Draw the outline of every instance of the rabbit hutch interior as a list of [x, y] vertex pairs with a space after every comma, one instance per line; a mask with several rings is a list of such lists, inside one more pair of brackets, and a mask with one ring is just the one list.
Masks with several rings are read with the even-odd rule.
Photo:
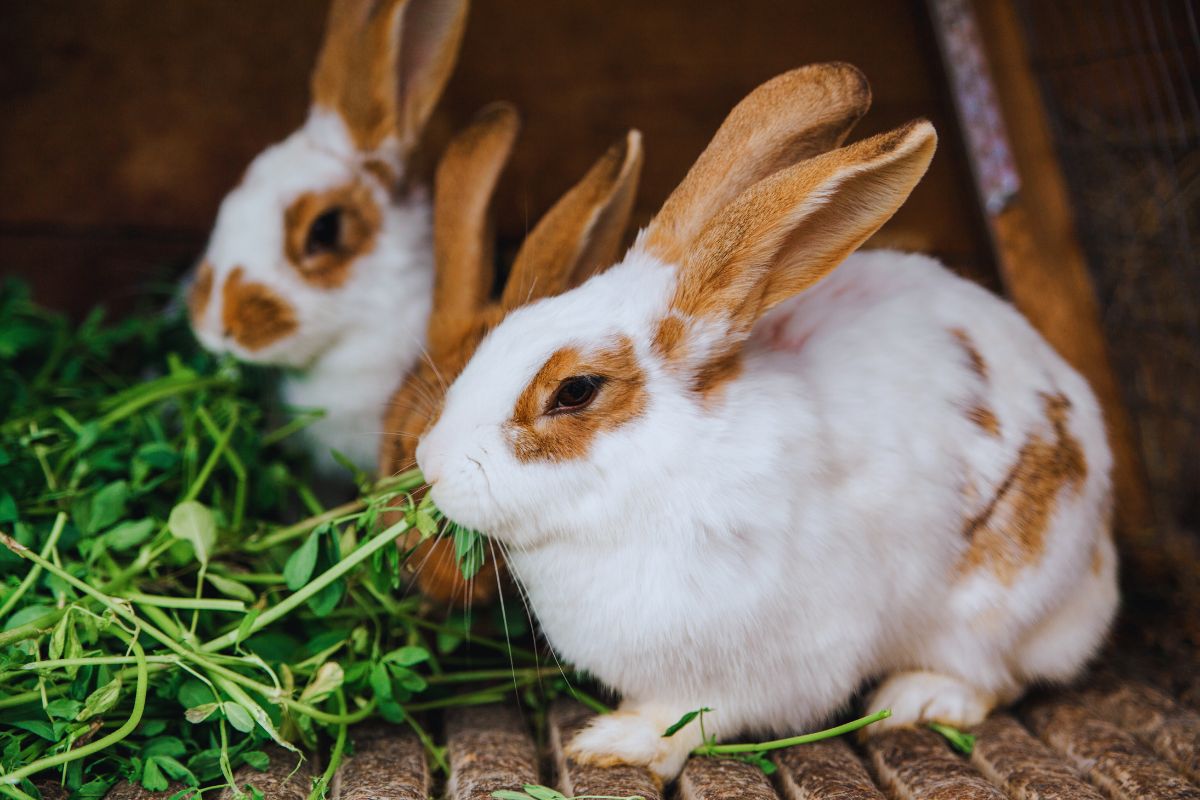
[[1189, 0], [757, 0], [742, 3], [611, 0], [306, 0], [236, 3], [48, 0], [6, 4], [0, 35], [0, 176], [0, 794], [14, 798], [578, 798], [1200, 798], [1200, 91], [1200, 10]]

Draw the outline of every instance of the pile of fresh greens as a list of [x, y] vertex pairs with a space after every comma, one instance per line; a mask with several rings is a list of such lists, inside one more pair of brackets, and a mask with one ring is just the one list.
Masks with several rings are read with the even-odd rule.
[[[478, 619], [473, 630], [463, 613], [424, 615], [401, 579], [405, 553], [395, 542], [412, 528], [430, 536], [445, 524], [433, 509], [407, 497], [421, 482], [414, 472], [375, 485], [359, 476], [359, 499], [326, 509], [307, 480], [305, 460], [287, 446], [311, 414], [276, 423], [269, 376], [212, 357], [196, 346], [178, 315], [147, 313], [109, 324], [98, 311], [77, 325], [35, 306], [21, 284], [0, 285], [0, 723], [0, 795], [36, 798], [47, 780], [61, 783], [74, 798], [101, 797], [118, 779], [177, 794], [232, 785], [238, 767], [266, 768], [272, 751], [295, 762], [305, 748], [333, 753], [311, 796], [319, 798], [347, 748], [347, 725], [374, 715], [413, 726], [443, 769], [444, 756], [421, 727], [421, 712], [440, 707], [497, 701], [516, 690], [535, 707], [565, 684], [557, 667], [540, 666], [531, 647], [512, 644], [528, 630], [514, 619]], [[465, 573], [478, 571], [485, 550], [478, 534], [451, 528]]]

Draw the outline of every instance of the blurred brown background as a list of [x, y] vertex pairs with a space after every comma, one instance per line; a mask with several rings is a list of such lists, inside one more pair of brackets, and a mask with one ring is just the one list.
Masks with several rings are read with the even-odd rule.
[[[0, 268], [31, 277], [40, 300], [78, 313], [103, 300], [125, 306], [139, 283], [165, 263], [184, 264], [200, 251], [219, 202], [254, 154], [299, 126], [308, 108], [308, 80], [328, 7], [325, 0], [218, 2], [207, 0], [46, 0], [7, 3], [0, 32], [0, 88], [5, 118], [0, 139]], [[892, 225], [889, 241], [942, 254], [957, 266], [985, 279], [991, 272], [984, 231], [970, 202], [969, 172], [955, 138], [930, 25], [922, 3], [891, 0], [767, 0], [697, 3], [692, 0], [475, 0], [459, 65], [434, 124], [434, 143], [488, 102], [507, 98], [521, 109], [525, 126], [497, 206], [500, 236], [513, 241], [629, 127], [642, 129], [647, 157], [636, 219], [644, 224], [686, 170], [730, 107], [754, 86], [779, 72], [812, 61], [845, 60], [862, 67], [873, 84], [876, 104], [856, 135], [870, 134], [924, 114], [945, 134], [933, 170]]]
[[[629, 127], [643, 130], [646, 160], [635, 219], [644, 224], [681, 177], [731, 106], [756, 84], [794, 65], [840, 59], [861, 67], [873, 85], [875, 105], [855, 135], [864, 136], [924, 115], [937, 125], [942, 142], [930, 173], [875, 242], [930, 252], [993, 289], [1005, 289], [1060, 350], [1090, 377], [1111, 409], [1128, 408], [1125, 463], [1149, 481], [1138, 517], [1196, 529], [1200, 521], [1200, 265], [1196, 237], [1200, 212], [1200, 36], [1191, 0], [712, 0], [475, 0], [459, 65], [431, 127], [430, 152], [480, 107], [500, 98], [517, 104], [525, 125], [497, 203], [500, 238], [508, 246]], [[150, 280], [174, 281], [202, 249], [218, 203], [253, 156], [300, 125], [308, 108], [308, 80], [324, 24], [327, 0], [0, 0], [0, 187], [0, 274], [23, 274], [42, 302], [79, 314], [99, 303], [129, 309]], [[1005, 219], [982, 213], [929, 9], [975, 10], [1025, 187]]]

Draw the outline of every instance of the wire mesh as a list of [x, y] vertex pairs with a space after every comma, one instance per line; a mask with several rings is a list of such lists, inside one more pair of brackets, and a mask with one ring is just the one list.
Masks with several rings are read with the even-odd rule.
[[1113, 359], [1135, 422], [1158, 519], [1163, 526], [1200, 530], [1200, 258], [1196, 249], [1200, 218], [1200, 26], [1192, 0], [1016, 0], [1070, 190], [1078, 229], [1093, 274]]

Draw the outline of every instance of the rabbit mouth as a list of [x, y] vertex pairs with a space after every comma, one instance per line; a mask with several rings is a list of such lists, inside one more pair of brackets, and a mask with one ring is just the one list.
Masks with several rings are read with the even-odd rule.
[[431, 484], [430, 495], [434, 503], [448, 518], [461, 525], [490, 534], [496, 526], [496, 511], [498, 507], [493, 496], [486, 472], [478, 460], [469, 456], [464, 460], [468, 463], [454, 474], [444, 475]]

